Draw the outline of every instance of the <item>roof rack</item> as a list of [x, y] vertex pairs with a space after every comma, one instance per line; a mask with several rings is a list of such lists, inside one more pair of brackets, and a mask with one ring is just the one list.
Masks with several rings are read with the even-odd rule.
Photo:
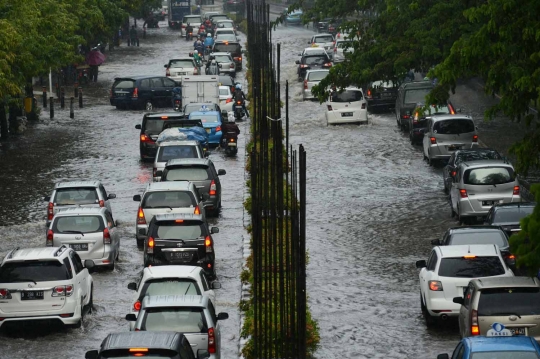
[[16, 248], [10, 251], [6, 257], [7, 259], [11, 259], [12, 258], [14, 253], [18, 250], [19, 250], [19, 247], [16, 247]]
[[59, 248], [54, 254], [55, 257], [57, 257], [61, 254], [66, 250], [69, 248], [64, 244], [63, 245], [59, 247]]

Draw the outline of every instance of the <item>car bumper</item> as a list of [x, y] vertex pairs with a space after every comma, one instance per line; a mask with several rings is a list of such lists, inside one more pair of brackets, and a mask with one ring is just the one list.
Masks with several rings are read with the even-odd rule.
[[211, 144], [220, 144], [222, 136], [222, 132], [218, 132], [215, 134], [210, 134], [208, 139], [208, 143]]
[[430, 315], [435, 317], [445, 315], [449, 317], [455, 317], [459, 316], [460, 312], [461, 305], [454, 303], [443, 298], [434, 298], [427, 300], [426, 306], [428, 311]]
[[303, 92], [303, 99], [311, 99], [315, 98], [311, 91], [311, 89], [304, 89]]
[[155, 158], [157, 153], [157, 145], [154, 143], [151, 144], [143, 143], [140, 148], [141, 153], [141, 157], [148, 158]]
[[106, 246], [103, 257], [98, 259], [94, 258], [88, 258], [84, 256], [83, 252], [77, 252], [83, 261], [85, 260], [89, 260], [93, 261], [95, 266], [103, 266], [110, 265], [114, 260], [115, 252], [112, 246], [110, 245], [106, 245]]
[[113, 106], [121, 106], [132, 107], [136, 107], [140, 104], [139, 103], [137, 98], [126, 97], [123, 97], [119, 98], [111, 98], [109, 103]]
[[230, 77], [235, 77], [236, 75], [236, 70], [234, 69], [229, 69], [225, 70], [221, 69], [219, 71], [220, 76], [222, 74], [232, 76]]
[[[433, 144], [429, 146], [428, 156], [430, 159], [441, 160], [448, 160], [455, 151], [450, 151], [445, 147], [450, 144]], [[471, 149], [478, 148], [479, 144], [474, 142], [469, 145], [464, 145], [459, 149]], [[408, 128], [408, 122], [405, 122]]]
[[[66, 325], [72, 325], [77, 323], [81, 318], [80, 307], [75, 298], [69, 298], [73, 300], [67, 301], [61, 309], [57, 310], [33, 312], [29, 312], [5, 313], [0, 310], [0, 316], [4, 319], [0, 322], [0, 326], [8, 322], [34, 321], [39, 320], [60, 320]], [[70, 317], [61, 317], [61, 315], [66, 315], [68, 314], [74, 314]]]
[[[481, 208], [479, 204], [473, 205], [469, 197], [465, 198], [460, 198], [458, 202], [459, 206], [460, 215], [463, 217], [483, 217], [487, 215], [492, 206], [482, 206]], [[521, 198], [520, 195], [513, 195], [515, 196], [499, 199], [499, 203], [514, 203], [521, 202]], [[481, 200], [492, 201], [495, 199], [492, 197], [491, 198], [479, 199]], [[472, 201], [479, 201], [476, 197]]]
[[340, 113], [335, 114], [326, 112], [326, 116], [327, 122], [329, 124], [336, 124], [359, 123], [368, 123], [367, 112], [368, 111], [364, 110], [362, 111], [357, 111], [360, 113], [349, 117], [342, 117]]
[[207, 209], [212, 210], [217, 208], [219, 204], [218, 203], [218, 196], [211, 196], [210, 199], [207, 200], [203, 202], [204, 204], [205, 209]]

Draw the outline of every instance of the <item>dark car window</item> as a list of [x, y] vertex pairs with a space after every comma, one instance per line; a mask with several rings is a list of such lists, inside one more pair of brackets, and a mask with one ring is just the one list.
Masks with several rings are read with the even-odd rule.
[[334, 40], [332, 36], [330, 35], [326, 36], [318, 36], [314, 37], [314, 42], [317, 43], [324, 43], [333, 42]]
[[142, 81], [141, 79], [140, 86], [141, 88], [146, 89], [150, 88], [150, 79], [143, 79]]
[[361, 101], [363, 98], [362, 92], [357, 90], [346, 90], [341, 93], [337, 91], [332, 92], [331, 99], [332, 102], [344, 103], [347, 102], [354, 102]]
[[141, 290], [139, 299], [142, 303], [142, 299], [146, 296], [167, 295], [201, 295], [201, 292], [196, 281], [194, 280], [183, 278], [161, 278], [150, 280], [145, 282]]
[[61, 216], [57, 217], [53, 224], [52, 228], [54, 233], [78, 233], [76, 232], [89, 233], [101, 232], [105, 229], [102, 216], [92, 216], [78, 215], [76, 216]]
[[[142, 357], [145, 359], [155, 359], [178, 358], [178, 353], [172, 350], [162, 349], [155, 349], [149, 348], [148, 350], [140, 353], [145, 355]], [[100, 353], [99, 358], [108, 359], [108, 358], [121, 359], [132, 359], [138, 356], [136, 352], [130, 352], [129, 349], [117, 349], [113, 350], [108, 350]], [[185, 357], [181, 357], [182, 359]]]
[[514, 172], [511, 168], [507, 167], [489, 167], [487, 168], [482, 168], [470, 169], [465, 171], [463, 180], [465, 184], [478, 185], [494, 185], [507, 183], [515, 181], [515, 176]]
[[323, 65], [329, 61], [328, 57], [325, 55], [317, 55], [315, 56], [307, 56], [303, 58], [303, 63], [307, 65]]
[[450, 119], [448, 120], [438, 121], [434, 123], [433, 129], [434, 133], [441, 134], [455, 134], [470, 133], [475, 131], [475, 126], [473, 120], [463, 119]]
[[431, 88], [423, 88], [421, 89], [411, 89], [405, 90], [405, 94], [404, 101], [405, 104], [409, 104], [413, 103], [415, 104], [419, 102], [424, 102], [425, 100], [426, 95], [431, 91]]
[[177, 223], [172, 221], [165, 221], [157, 223], [157, 231], [152, 231], [154, 236], [160, 239], [196, 239], [207, 235], [206, 230], [205, 224], [200, 222], [194, 221], [187, 221], [187, 220], [181, 223]]
[[329, 73], [329, 71], [313, 71], [308, 74], [308, 76], [307, 80], [310, 81], [320, 81], [326, 77]]
[[518, 223], [523, 218], [528, 215], [532, 214], [534, 207], [521, 207], [519, 208], [516, 207], [512, 208], [501, 208], [496, 211], [493, 216], [492, 223], [496, 224], [513, 223]]
[[180, 168], [172, 168], [167, 170], [166, 177], [166, 181], [202, 181], [207, 180], [211, 178], [210, 176], [209, 169], [202, 167], [182, 167]]
[[152, 78], [151, 81], [151, 87], [154, 88], [159, 88], [163, 87], [163, 83], [161, 78]]
[[498, 256], [483, 256], [479, 257], [464, 258], [462, 257], [454, 258], [442, 258], [438, 274], [443, 277], [453, 277], [476, 278], [501, 275], [505, 273], [505, 270]]
[[348, 49], [352, 48], [353, 44], [352, 41], [338, 41], [336, 44], [337, 48], [343, 49], [348, 48]]
[[156, 192], [150, 192], [146, 194], [143, 200], [142, 207], [145, 208], [177, 208], [195, 206], [196, 203], [191, 192], [183, 191], [158, 191]]
[[237, 54], [241, 53], [241, 46], [238, 44], [215, 43], [214, 46], [213, 51], [216, 52], [229, 52], [232, 54]]
[[227, 55], [215, 55], [210, 57], [210, 60], [214, 59], [219, 63], [228, 63], [232, 62], [232, 59]]
[[172, 159], [183, 158], [199, 158], [197, 151], [196, 146], [192, 145], [175, 145], [173, 146], [161, 146], [159, 152], [157, 162], [165, 162]]
[[115, 89], [133, 89], [135, 86], [135, 81], [131, 80], [119, 80], [114, 82], [113, 87]]
[[57, 205], [74, 205], [95, 204], [99, 203], [99, 200], [96, 188], [94, 187], [80, 187], [76, 188], [67, 188], [57, 189], [55, 194], [54, 203]]
[[485, 289], [481, 291], [478, 307], [478, 315], [486, 316], [507, 315], [540, 315], [540, 288], [497, 288], [495, 289]]
[[428, 260], [426, 269], [430, 271], [433, 271], [435, 268], [438, 260], [438, 256], [436, 252], [434, 251], [432, 251], [432, 253], [429, 258]]
[[158, 134], [162, 132], [164, 123], [166, 122], [161, 119], [147, 119], [145, 125], [144, 124], [144, 129], [147, 133], [154, 134]]
[[480, 352], [472, 353], [471, 359], [538, 359], [538, 353], [531, 351], [519, 351], [506, 350], [498, 352]]
[[57, 260], [46, 260], [42, 261], [9, 262], [0, 267], [0, 283], [12, 283], [29, 282], [33, 281], [38, 282], [67, 280], [72, 278], [71, 274], [68, 270], [65, 265]]
[[[191, 112], [200, 111], [200, 109], [204, 105], [200, 103], [191, 103], [193, 104], [188, 104], [184, 106], [184, 113], [187, 117]], [[217, 105], [215, 104], [204, 104], [207, 107], [209, 111], [218, 111]]]
[[485, 160], [494, 159], [498, 160], [502, 159], [501, 155], [497, 152], [493, 150], [485, 151], [484, 149], [479, 151], [461, 151], [456, 154], [457, 159], [456, 160], [456, 165], [461, 162], [465, 162], [479, 160]]
[[189, 60], [185, 59], [187, 60], [170, 60], [169, 65], [170, 68], [194, 68], [195, 66], [193, 60]]
[[159, 308], [149, 308], [145, 310], [144, 317], [142, 320], [142, 329], [148, 331], [169, 331], [185, 333], [206, 333], [208, 328], [207, 327], [205, 317], [202, 308], [176, 307], [169, 308], [165, 307], [161, 307]]
[[167, 78], [163, 78], [162, 80], [163, 82], [163, 86], [169, 88], [173, 88], [177, 86], [177, 84], [172, 80]]
[[458, 233], [452, 234], [448, 242], [448, 245], [456, 245], [479, 244], [495, 244], [501, 247], [506, 247], [509, 245], [505, 235], [499, 231], [491, 231], [487, 232], [478, 232]]

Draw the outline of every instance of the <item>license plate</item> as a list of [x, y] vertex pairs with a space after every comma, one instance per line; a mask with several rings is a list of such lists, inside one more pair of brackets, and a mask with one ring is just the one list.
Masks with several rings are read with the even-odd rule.
[[74, 249], [76, 251], [88, 251], [88, 244], [86, 243], [82, 243], [78, 244], [70, 244], [70, 248]]
[[188, 262], [192, 260], [193, 254], [190, 252], [173, 252], [168, 254], [170, 260], [175, 260], [179, 261]]
[[211, 133], [211, 129], [210, 128], [206, 128], [208, 129], [205, 129], [207, 133]]
[[241, 106], [235, 106], [235, 109], [243, 109], [243, 107]]
[[351, 117], [353, 116], [353, 112], [344, 112], [340, 115], [343, 117]]
[[115, 93], [115, 96], [120, 97], [125, 97], [126, 95], [126, 93]]
[[178, 72], [177, 75], [186, 75], [186, 72]]
[[382, 97], [392, 97], [392, 94], [390, 93], [384, 92], [380, 95], [382, 95]]
[[485, 206], [492, 206], [499, 201], [482, 201], [482, 205]]
[[526, 330], [525, 329], [527, 328], [506, 328], [509, 329], [512, 333], [512, 335], [525, 335]]
[[235, 147], [238, 145], [235, 143], [228, 143], [228, 147]]
[[448, 150], [450, 151], [454, 151], [460, 149], [461, 146], [455, 145], [450, 145], [449, 147], [448, 145]]
[[22, 291], [21, 294], [21, 300], [43, 300], [44, 298], [44, 291]]

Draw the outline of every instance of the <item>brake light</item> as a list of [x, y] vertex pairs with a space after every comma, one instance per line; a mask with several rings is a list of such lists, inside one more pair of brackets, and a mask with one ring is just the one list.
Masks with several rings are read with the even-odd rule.
[[467, 198], [468, 196], [466, 189], [461, 189], [459, 190], [461, 198]]
[[519, 195], [520, 193], [520, 187], [518, 186], [514, 186], [513, 191], [513, 195]]
[[367, 97], [371, 98], [372, 96], [371, 90], [369, 88], [367, 92]]
[[200, 215], [200, 209], [198, 205], [197, 205], [194, 210], [194, 214]]
[[141, 134], [140, 137], [140, 141], [143, 142], [154, 142], [151, 137], [150, 137], [145, 134]]
[[221, 132], [221, 126], [217, 126], [215, 130], [215, 132]]
[[208, 352], [211, 354], [216, 353], [216, 348], [215, 335], [214, 328], [209, 328], [208, 331]]
[[232, 98], [228, 98], [227, 100], [226, 98], [226, 103], [228, 103], [232, 102]]
[[410, 115], [405, 114], [407, 115], [402, 115], [402, 119], [409, 119], [410, 117]]
[[181, 219], [177, 219], [176, 221], [175, 219], [175, 223], [182, 223], [185, 221]]
[[235, 140], [235, 139], [231, 137], [229, 142], [234, 142]]
[[[131, 348], [130, 347], [129, 352], [137, 353], [141, 353], [145, 352], [144, 353], [148, 352], [148, 349], [146, 348]], [[136, 353], [135, 356], [138, 356]]]
[[54, 206], [53, 202], [49, 202], [48, 207], [47, 213], [48, 215], [48, 220], [52, 220], [54, 215]]
[[455, 176], [457, 172], [456, 171], [452, 171], [451, 174], [452, 178], [453, 177]]
[[170, 71], [168, 67], [166, 70], [166, 76], [170, 76]]
[[212, 252], [212, 241], [209, 235], [205, 239], [205, 246], [207, 254]]
[[308, 66], [309, 65], [302, 64], [301, 63], [300, 68], [307, 68]]
[[237, 101], [237, 105], [242, 105], [242, 102], [241, 101]]
[[52, 289], [52, 296], [54, 297], [67, 296], [71, 296], [73, 293], [73, 285], [69, 284], [71, 285], [65, 285], [57, 286]]
[[333, 110], [331, 105], [327, 105], [327, 107], [328, 111], [332, 111]]
[[211, 183], [210, 188], [209, 195], [216, 195], [216, 192], [217, 188], [214, 180], [212, 180]]
[[429, 289], [432, 291], [443, 291], [443, 287], [441, 282], [439, 281], [429, 281]]
[[102, 207], [104, 207], [105, 203], [104, 205], [104, 200], [100, 200], [99, 202], [99, 206]]
[[463, 258], [468, 259], [473, 259], [477, 257], [474, 255], [466, 255], [464, 256], [463, 257]]
[[473, 135], [472, 142], [478, 142], [478, 135]]
[[231, 69], [234, 69], [235, 66], [234, 63], [231, 63], [230, 66]]
[[308, 87], [307, 80], [304, 80], [304, 89], [308, 89]]
[[140, 311], [141, 307], [141, 303], [142, 302], [138, 301], [134, 303], [133, 308], [134, 311]]
[[8, 289], [0, 289], [0, 299], [12, 299], [12, 297]]
[[507, 259], [515, 260], [516, 256], [515, 258], [515, 255], [511, 254], [507, 256]]
[[139, 88], [135, 87], [132, 95], [133, 98], [138, 98], [138, 89]]
[[471, 312], [471, 335], [473, 335], [475, 336], [480, 334], [478, 322], [478, 315], [477, 310], [474, 310], [474, 308]]
[[46, 242], [46, 246], [53, 246], [53, 240], [54, 234], [52, 230], [50, 228], [47, 233]]
[[325, 67], [332, 67], [332, 63], [330, 62], [326, 63], [322, 66]]
[[140, 206], [138, 210], [137, 220], [137, 224], [146, 224], [145, 215], [143, 210]]
[[435, 137], [430, 137], [431, 144], [436, 144], [437, 142]]
[[103, 243], [106, 244], [111, 244], [111, 240], [110, 233], [108, 228], [105, 228], [103, 231]]
[[155, 242], [153, 237], [149, 237], [148, 240], [147, 253], [152, 254], [153, 254], [153, 250], [155, 245]]
[[450, 110], [450, 114], [453, 115], [455, 114], [455, 110], [454, 110], [453, 106], [450, 105], [448, 106]]

